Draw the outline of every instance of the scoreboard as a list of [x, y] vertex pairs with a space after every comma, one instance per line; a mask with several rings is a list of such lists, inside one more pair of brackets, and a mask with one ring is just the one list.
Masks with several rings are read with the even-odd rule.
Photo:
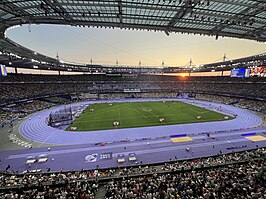
[[6, 67], [5, 65], [1, 65], [0, 63], [0, 76], [7, 76], [7, 72]]
[[251, 67], [250, 69], [246, 68], [241, 68], [233, 69], [231, 72], [230, 76], [233, 77], [243, 78], [244, 77], [266, 77], [266, 66], [257, 66], [255, 67]]
[[248, 69], [244, 68], [239, 68], [237, 69], [233, 69], [231, 72], [230, 76], [233, 77], [240, 78], [249, 77], [250, 75], [250, 71]]
[[251, 68], [251, 76], [264, 77], [266, 77], [266, 66], [259, 66]]

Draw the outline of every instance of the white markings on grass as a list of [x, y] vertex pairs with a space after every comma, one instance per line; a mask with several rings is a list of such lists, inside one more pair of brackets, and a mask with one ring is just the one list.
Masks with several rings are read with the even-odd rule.
[[141, 109], [146, 112], [151, 112], [153, 110], [151, 109], [143, 109], [145, 108]]
[[[113, 121], [115, 119], [111, 118], [113, 119], [107, 119], [101, 120], [103, 119], [97, 120], [92, 120], [95, 122], [109, 121]], [[124, 117], [121, 119], [137, 119], [140, 117]], [[163, 117], [170, 116], [174, 116], [177, 114], [164, 114]], [[83, 121], [78, 121], [78, 123], [86, 123], [89, 121], [81, 120]], [[154, 118], [154, 116], [145, 116], [145, 118]]]

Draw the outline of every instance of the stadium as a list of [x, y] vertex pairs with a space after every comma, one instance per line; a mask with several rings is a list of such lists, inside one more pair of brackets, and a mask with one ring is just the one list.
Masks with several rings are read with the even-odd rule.
[[162, 32], [161, 37], [167, 37], [172, 34], [189, 34], [212, 38], [217, 43], [221, 37], [264, 43], [266, 39], [266, 2], [258, 0], [233, 0], [229, 1], [213, 0], [155, 0], [75, 1], [49, 0], [19, 1], [1, 0], [0, 5], [0, 134], [0, 198], [61, 198], [152, 199], [190, 199], [194, 198], [219, 199], [242, 198], [259, 199], [266, 198], [265, 176], [266, 136], [266, 52], [228, 60], [225, 54], [222, 60], [195, 66], [191, 60], [187, 66], [166, 66], [164, 61], [159, 65], [145, 66], [140, 60], [138, 65], [120, 65], [117, 59], [115, 65], [107, 64], [97, 64], [91, 59], [89, 64], [83, 64], [61, 61], [58, 55], [54, 58], [13, 41], [7, 34], [14, 27], [28, 27], [30, 33], [32, 24], [64, 25], [73, 27], [118, 29], [132, 31]]

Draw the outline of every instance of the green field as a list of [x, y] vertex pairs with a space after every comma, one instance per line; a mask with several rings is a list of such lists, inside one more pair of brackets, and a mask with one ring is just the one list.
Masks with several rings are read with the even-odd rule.
[[[212, 111], [192, 105], [181, 102], [174, 101], [168, 102], [158, 101], [156, 102], [131, 102], [113, 103], [110, 106], [109, 103], [93, 104], [88, 107], [66, 130], [70, 130], [70, 127], [77, 127], [79, 131], [106, 130], [107, 129], [140, 127], [165, 125], [180, 124], [202, 122], [219, 121], [224, 120], [225, 115]], [[116, 128], [113, 123], [117, 121], [121, 124]], [[164, 118], [164, 122], [159, 121], [160, 118]], [[94, 112], [90, 112], [90, 109], [94, 109]], [[201, 116], [201, 119], [197, 119], [197, 116]], [[230, 116], [229, 119], [233, 119]]]

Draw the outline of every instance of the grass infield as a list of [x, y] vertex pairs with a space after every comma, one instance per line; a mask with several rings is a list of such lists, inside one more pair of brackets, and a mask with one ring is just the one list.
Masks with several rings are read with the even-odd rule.
[[[225, 115], [209, 110], [192, 105], [181, 102], [175, 101], [159, 101], [155, 102], [131, 102], [111, 103], [107, 103], [93, 104], [88, 107], [66, 130], [70, 130], [71, 127], [77, 127], [77, 131], [87, 131], [100, 130], [128, 128], [139, 127], [156, 126], [202, 122], [220, 121], [224, 120]], [[118, 126], [114, 126], [114, 122], [119, 122]], [[164, 118], [164, 122], [160, 122], [160, 118]], [[196, 118], [201, 115], [201, 120]], [[230, 120], [233, 117], [228, 116]], [[94, 108], [93, 112], [89, 111]]]

